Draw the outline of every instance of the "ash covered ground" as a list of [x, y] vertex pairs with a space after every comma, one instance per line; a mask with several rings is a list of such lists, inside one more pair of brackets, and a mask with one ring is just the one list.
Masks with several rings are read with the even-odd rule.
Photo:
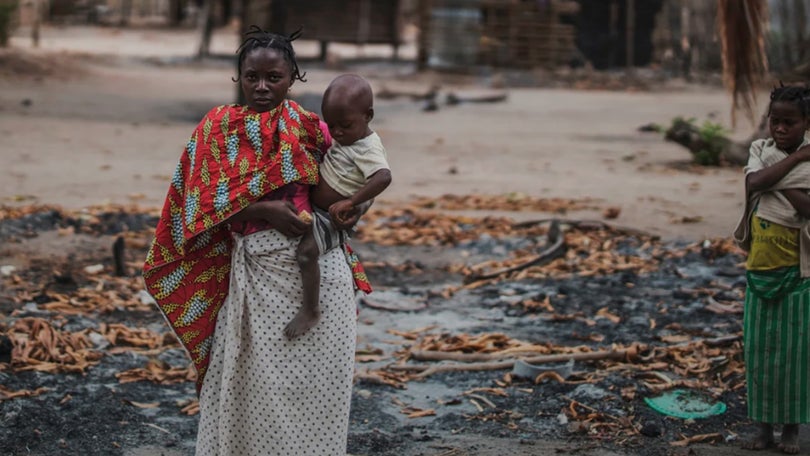
[[[421, 224], [419, 211], [383, 212], [363, 226], [356, 245], [377, 291], [359, 301], [358, 375], [353, 398], [348, 452], [355, 455], [638, 454], [733, 454], [751, 425], [745, 415], [745, 384], [740, 343], [744, 274], [741, 255], [721, 239], [694, 244], [662, 243], [641, 233], [625, 232], [602, 225], [563, 224], [566, 250], [561, 257], [483, 280], [483, 273], [518, 264], [544, 250], [549, 242], [546, 223], [514, 225], [512, 229], [498, 229], [499, 223], [452, 217]], [[193, 380], [185, 353], [167, 333], [168, 327], [143, 292], [138, 273], [156, 219], [154, 214], [120, 208], [67, 214], [57, 209], [37, 208], [7, 213], [0, 221], [2, 288], [0, 295], [0, 448], [9, 455], [193, 454], [197, 420]], [[420, 367], [453, 364], [415, 360], [415, 351], [496, 356], [508, 349], [534, 350], [533, 356], [631, 350], [632, 355], [574, 362], [571, 372], [558, 371], [536, 379], [513, 376], [510, 368], [440, 372], [417, 379]], [[725, 402], [726, 412], [706, 419], [688, 420], [664, 416], [645, 404], [644, 399], [678, 388], [694, 391], [710, 402]], [[126, 247], [122, 259], [125, 276], [116, 278], [112, 246], [119, 236]], [[385, 242], [387, 230], [412, 232], [409, 242]], [[448, 228], [436, 235], [436, 226]]]

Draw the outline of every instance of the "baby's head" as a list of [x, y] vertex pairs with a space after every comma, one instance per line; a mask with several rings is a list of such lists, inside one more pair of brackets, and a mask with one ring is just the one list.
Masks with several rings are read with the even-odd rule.
[[352, 74], [340, 75], [332, 81], [324, 93], [322, 103], [322, 113], [324, 122], [328, 125], [329, 130], [334, 140], [341, 145], [347, 146], [371, 134], [369, 123], [374, 115], [372, 90], [368, 82], [360, 76]]
[[808, 89], [802, 86], [786, 86], [780, 85], [771, 92], [769, 110], [768, 114], [770, 135], [774, 140], [778, 148], [790, 153], [797, 149], [804, 140], [805, 133], [810, 125], [810, 103], [808, 103]]

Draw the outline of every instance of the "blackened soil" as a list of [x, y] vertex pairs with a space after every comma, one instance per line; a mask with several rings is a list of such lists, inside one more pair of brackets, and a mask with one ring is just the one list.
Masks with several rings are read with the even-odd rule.
[[[458, 247], [391, 247], [356, 245], [381, 296], [406, 299], [423, 297], [427, 303], [423, 310], [399, 313], [360, 305], [360, 343], [382, 348], [387, 356], [413, 343], [386, 333], [387, 329], [409, 330], [434, 324], [434, 333], [462, 334], [503, 333], [514, 339], [557, 346], [588, 346], [595, 350], [636, 343], [662, 347], [669, 337], [713, 338], [741, 332], [741, 314], [717, 314], [706, 309], [710, 300], [739, 303], [744, 282], [739, 256], [709, 254], [693, 248], [684, 256], [663, 259], [657, 271], [643, 275], [625, 272], [586, 277], [503, 281], [471, 290], [461, 289], [445, 300], [442, 290], [462, 285], [462, 277], [447, 268], [469, 257], [461, 251], [475, 250], [475, 244]], [[718, 397], [729, 407], [725, 414], [694, 422], [664, 416], [647, 407], [642, 398], [656, 394], [629, 370], [611, 370], [610, 362], [576, 362], [571, 384], [547, 380], [535, 385], [530, 379], [513, 379], [502, 387], [506, 397], [478, 391], [488, 402], [463, 393], [476, 389], [501, 387], [508, 371], [445, 373], [408, 383], [406, 389], [360, 383], [354, 387], [348, 453], [359, 455], [399, 455], [438, 454], [458, 437], [480, 439], [462, 454], [479, 454], [471, 449], [489, 442], [516, 442], [528, 454], [541, 454], [540, 441], [562, 442], [571, 454], [588, 454], [604, 447], [618, 454], [658, 455], [671, 453], [670, 442], [692, 435], [718, 433], [737, 446], [734, 436], [752, 428], [745, 416], [745, 388], [724, 392]], [[0, 372], [0, 384], [9, 391], [48, 389], [40, 395], [0, 401], [0, 447], [5, 455], [115, 455], [152, 445], [174, 454], [192, 454], [198, 417], [185, 415], [180, 408], [195, 396], [192, 383], [161, 385], [148, 382], [120, 383], [114, 374], [147, 365], [149, 356], [128, 353], [106, 356], [82, 374], [23, 372], [6, 365]], [[56, 212], [48, 212], [0, 222], [0, 239], [17, 242], [14, 252], [37, 251], [36, 244], [48, 231], [72, 225], [86, 242], [75, 243], [41, 258], [28, 258], [31, 267], [14, 272], [23, 283], [2, 276], [0, 333], [17, 319], [32, 315], [46, 318], [74, 331], [97, 327], [102, 322], [167, 331], [159, 313], [118, 309], [112, 312], [60, 316], [39, 309], [47, 289], [69, 294], [97, 283], [79, 271], [86, 264], [109, 262], [109, 240], [120, 232], [141, 230], [155, 222], [151, 215], [122, 213], [83, 220]], [[178, 368], [188, 364], [181, 349], [170, 349], [156, 358]], [[435, 410], [435, 415], [409, 419], [402, 406]], [[522, 240], [487, 241], [478, 252], [502, 245], [507, 251]], [[522, 302], [547, 299], [555, 310], [523, 307]], [[144, 249], [127, 251], [129, 261], [139, 261]], [[584, 406], [576, 408], [579, 419], [567, 412], [573, 399]], [[635, 398], [624, 399], [621, 390], [635, 387]], [[665, 248], [680, 252], [689, 246], [672, 244]], [[726, 380], [733, 385], [743, 381], [734, 374]], [[605, 308], [617, 321], [598, 315]], [[358, 368], [383, 367], [389, 360]], [[577, 425], [577, 421], [590, 422], [590, 429]], [[20, 299], [22, 289], [33, 290]]]

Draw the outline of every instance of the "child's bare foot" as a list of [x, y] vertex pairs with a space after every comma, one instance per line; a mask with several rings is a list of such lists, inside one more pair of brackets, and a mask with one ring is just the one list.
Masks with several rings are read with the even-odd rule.
[[783, 453], [790, 454], [799, 454], [799, 424], [784, 424], [783, 430], [779, 447]]
[[759, 423], [760, 428], [756, 437], [743, 443], [742, 448], [750, 450], [760, 450], [768, 448], [774, 444], [773, 425], [765, 423]]
[[284, 332], [285, 336], [289, 339], [294, 339], [302, 335], [317, 324], [320, 318], [320, 311], [318, 308], [310, 309], [302, 306], [289, 324], [285, 327]]

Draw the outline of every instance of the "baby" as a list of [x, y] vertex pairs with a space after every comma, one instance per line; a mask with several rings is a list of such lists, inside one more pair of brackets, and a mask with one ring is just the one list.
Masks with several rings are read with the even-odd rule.
[[370, 129], [369, 124], [374, 115], [372, 90], [368, 82], [359, 75], [340, 75], [332, 81], [324, 93], [322, 104], [322, 115], [334, 142], [320, 166], [320, 181], [310, 194], [313, 209], [311, 230], [303, 236], [297, 250], [297, 259], [302, 272], [303, 290], [303, 305], [285, 329], [285, 336], [291, 339], [298, 337], [314, 326], [320, 318], [319, 300], [320, 274], [318, 263], [319, 256], [344, 243], [351, 233], [335, 228], [331, 220], [343, 223], [356, 210], [363, 212], [368, 209], [373, 199], [380, 194], [390, 185], [392, 177], [387, 161], [386, 152], [378, 135]]

